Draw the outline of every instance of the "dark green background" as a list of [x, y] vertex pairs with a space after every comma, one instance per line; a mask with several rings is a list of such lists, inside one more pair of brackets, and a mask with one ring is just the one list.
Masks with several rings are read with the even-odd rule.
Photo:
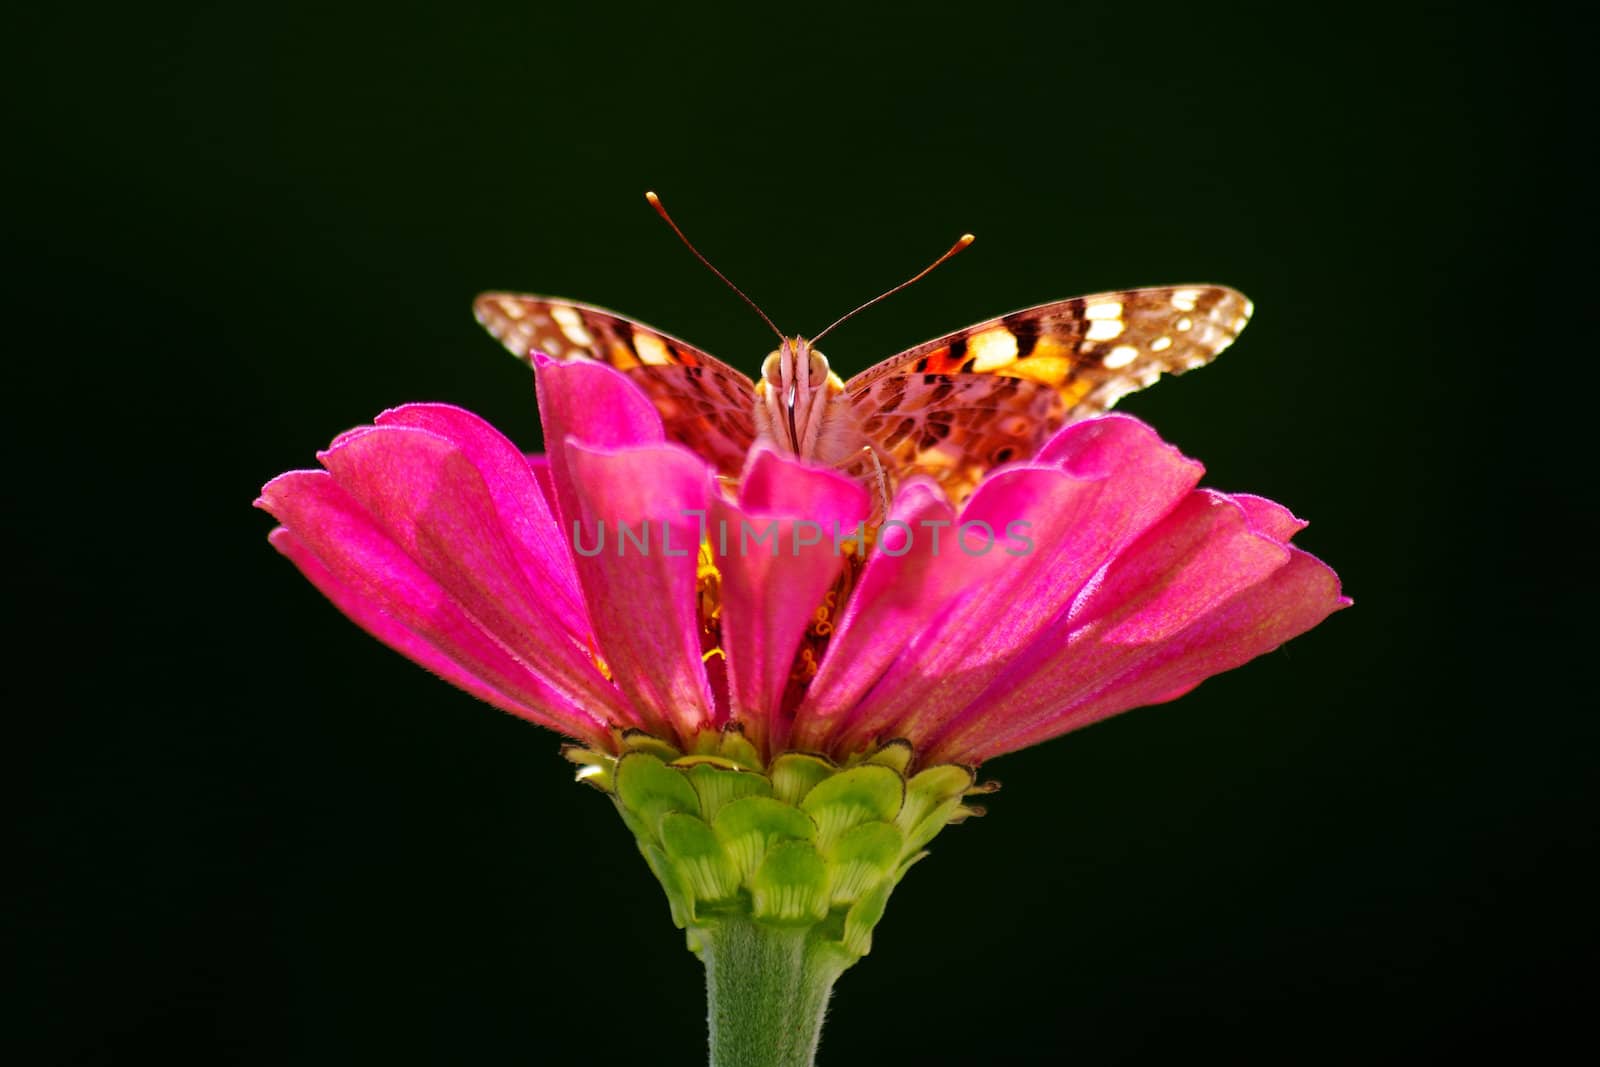
[[1339, 569], [1358, 604], [1310, 635], [1168, 707], [1136, 713], [987, 767], [1007, 784], [986, 819], [948, 832], [897, 895], [870, 957], [841, 981], [822, 1062], [1417, 1062], [1485, 1051], [1529, 1055], [1580, 1026], [1593, 1005], [1591, 892], [1575, 862], [1593, 845], [1593, 719], [1563, 675], [1593, 656], [1578, 604], [1593, 581], [1591, 485], [1563, 463], [1581, 444], [1594, 316], [1577, 237], [1591, 210], [1566, 173], [1580, 140], [1574, 36], [1539, 5], [1232, 6], [1187, 3], [1018, 5], [987, 2], [902, 9], [375, 5], [177, 5], [16, 15], [7, 56], [8, 400], [8, 599], [21, 624], [8, 669], [16, 777], [7, 1035], [28, 1043], [22, 1064], [701, 1063], [702, 977], [610, 805], [570, 781], [553, 736], [474, 703], [380, 647], [339, 617], [264, 542], [270, 521], [248, 507], [260, 483], [387, 406], [416, 399], [463, 403], [532, 448], [539, 434], [530, 378], [471, 322], [469, 298], [491, 286], [562, 294], [622, 309], [752, 369], [772, 343], [761, 324], [681, 249], [640, 198], [657, 188], [698, 243], [787, 329], [809, 332], [917, 268], [965, 229], [981, 239], [964, 257], [829, 339], [834, 363], [854, 370], [933, 334], [1047, 298], [1142, 284], [1222, 280], [1255, 298], [1255, 324], [1219, 364], [1126, 404], [1209, 467], [1209, 484], [1269, 494], [1315, 522], [1300, 541]]

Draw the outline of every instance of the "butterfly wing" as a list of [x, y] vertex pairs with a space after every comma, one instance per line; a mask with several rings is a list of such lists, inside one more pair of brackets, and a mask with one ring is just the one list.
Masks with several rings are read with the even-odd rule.
[[1251, 315], [1251, 304], [1240, 292], [1221, 286], [1175, 286], [1106, 293], [1047, 304], [999, 317], [917, 346], [859, 374], [844, 385], [846, 398], [868, 437], [897, 482], [916, 473], [936, 478], [955, 501], [965, 499], [987, 470], [1007, 460], [1028, 458], [1061, 426], [1105, 412], [1124, 395], [1152, 384], [1163, 373], [1179, 374], [1208, 363], [1234, 340]]
[[487, 293], [478, 297], [473, 308], [478, 321], [513, 354], [530, 362], [535, 351], [559, 360], [592, 359], [625, 371], [646, 392], [661, 415], [667, 436], [706, 458], [724, 474], [738, 474], [753, 439], [754, 385], [748, 377], [692, 345], [631, 319], [594, 306], [547, 297], [504, 293]]

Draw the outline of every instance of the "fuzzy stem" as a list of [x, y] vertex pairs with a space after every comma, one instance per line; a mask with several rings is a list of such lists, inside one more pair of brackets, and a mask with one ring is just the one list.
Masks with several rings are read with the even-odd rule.
[[837, 952], [809, 937], [807, 928], [775, 927], [729, 916], [713, 926], [696, 929], [707, 974], [710, 1067], [812, 1067], [828, 998], [836, 980], [847, 964]]

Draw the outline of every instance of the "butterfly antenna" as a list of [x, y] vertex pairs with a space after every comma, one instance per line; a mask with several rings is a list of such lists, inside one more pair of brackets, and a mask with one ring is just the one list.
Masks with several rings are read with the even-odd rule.
[[646, 198], [657, 213], [671, 228], [690, 251], [710, 270], [749, 305], [760, 316], [779, 338], [780, 342], [785, 340], [784, 335], [762, 309], [708, 260], [689, 240], [667, 212], [656, 193], [647, 190]]
[[954, 245], [929, 266], [911, 278], [849, 312], [831, 324], [811, 339], [812, 346], [818, 343], [823, 336], [855, 315], [918, 281], [971, 244], [976, 239], [972, 233], [962, 235]]

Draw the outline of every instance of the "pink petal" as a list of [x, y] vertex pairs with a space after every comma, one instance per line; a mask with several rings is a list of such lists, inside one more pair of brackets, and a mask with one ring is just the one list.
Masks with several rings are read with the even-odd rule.
[[[1225, 574], [1230, 557], [1242, 570], [1256, 570], [1271, 554], [1247, 547], [1232, 524], [1222, 523], [1183, 557], [1176, 573], [1131, 596], [1133, 604], [1088, 624], [1065, 641], [1065, 649], [1032, 665], [1032, 677], [1006, 677], [973, 706], [974, 715], [932, 744], [928, 758], [975, 762], [1031, 745], [1135, 707], [1174, 699], [1212, 675], [1236, 667], [1306, 631], [1349, 602], [1340, 595], [1337, 575], [1314, 557], [1255, 535], [1287, 555], [1286, 561], [1222, 601], [1212, 599], [1228, 585], [1238, 585], [1238, 577]], [[1172, 545], [1147, 545], [1142, 560], [1126, 563], [1126, 576], [1111, 580], [1137, 585], [1136, 571], [1155, 572], [1152, 557]]]
[[1268, 499], [1250, 494], [1229, 494], [1230, 499], [1243, 508], [1252, 528], [1266, 536], [1285, 544], [1308, 525], [1306, 521], [1298, 518], [1284, 506]]
[[1012, 522], [1025, 522], [1032, 549], [1015, 556], [1013, 547], [974, 557], [946, 545], [944, 560], [962, 591], [933, 617], [926, 629], [865, 698], [840, 739], [849, 747], [887, 736], [928, 737], [973, 701], [1040, 633], [1052, 626], [1102, 567], [1185, 497], [1203, 472], [1199, 464], [1182, 456], [1136, 419], [1108, 417], [1070, 426], [1048, 444], [1044, 453], [1058, 467], [1011, 467], [984, 480], [960, 514], [961, 525], [982, 521], [999, 534]]
[[1198, 489], [1107, 567], [1103, 575], [1074, 603], [1070, 612], [1029, 647], [972, 704], [925, 736], [930, 747], [969, 748], [973, 738], [1020, 728], [1019, 723], [1055, 712], [1070, 693], [1072, 685], [1087, 685], [1115, 670], [1134, 648], [1161, 642], [1283, 565], [1289, 553], [1282, 545], [1253, 531], [1243, 508], [1223, 495]]
[[589, 630], [568, 546], [530, 461], [513, 443], [483, 419], [459, 407], [440, 404], [410, 404], [381, 413], [375, 421], [380, 426], [409, 427], [424, 430], [449, 440], [481, 475], [530, 583], [560, 616], [570, 633], [587, 636]]
[[346, 615], [381, 641], [472, 694], [499, 707], [588, 742], [609, 746], [606, 724], [594, 712], [611, 712], [626, 724], [625, 711], [613, 694], [609, 701], [575, 693], [553, 684], [541, 669], [491, 634], [374, 522], [370, 514], [325, 471], [295, 471], [276, 478], [265, 487], [257, 504], [285, 523], [271, 534], [271, 541]]
[[[507, 527], [511, 520], [500, 511], [502, 501], [465, 452], [454, 442], [424, 430], [400, 426], [380, 426], [347, 436], [319, 457], [342, 488], [365, 509], [374, 524], [487, 630], [562, 689], [589, 703], [596, 712], [608, 710], [625, 720], [631, 719], [611, 685], [600, 675], [588, 652], [588, 629], [574, 630], [583, 618], [571, 608], [574, 592], [554, 590], [548, 577], [535, 584], [523, 567], [528, 555]], [[305, 526], [283, 520], [327, 562], [330, 554]]]
[[[782, 749], [789, 729], [780, 709], [802, 639], [844, 564], [844, 551], [835, 541], [849, 538], [868, 515], [868, 497], [861, 485], [831, 471], [802, 464], [762, 448], [754, 454], [743, 476], [737, 505], [712, 491], [712, 542], [721, 581], [722, 625], [721, 645], [726, 653], [732, 713], [744, 726], [747, 737], [759, 748]], [[770, 539], [757, 540], [770, 530]]]
[[541, 453], [527, 453], [526, 458], [537, 482], [546, 500], [548, 509], [553, 516], [556, 512], [557, 506], [556, 502], [555, 489], [548, 456]]
[[1191, 471], [1195, 480], [1203, 473], [1203, 466], [1196, 461], [1183, 456], [1179, 450], [1162, 440], [1152, 428], [1134, 417], [1121, 414], [1109, 414], [1066, 426], [1042, 446], [1036, 457], [1036, 463], [1055, 465], [1080, 478], [1127, 477], [1140, 472], [1140, 463], [1149, 469], [1147, 476], [1161, 474], [1159, 460], [1164, 454], [1168, 467], [1165, 477], [1185, 481]]
[[950, 527], [956, 512], [935, 483], [919, 479], [905, 484], [897, 494], [879, 536], [879, 544], [869, 558], [830, 639], [819, 670], [795, 716], [790, 746], [811, 750], [826, 750], [832, 733], [921, 630], [933, 613], [945, 604], [954, 591], [950, 586], [954, 571], [943, 566], [946, 557], [934, 555], [929, 530]]
[[601, 363], [583, 360], [559, 362], [536, 352], [534, 356], [538, 402], [562, 531], [569, 532], [578, 513], [576, 490], [565, 454], [569, 438], [603, 450], [659, 444], [665, 440], [661, 418], [647, 396], [621, 372]]
[[698, 610], [697, 577], [700, 534], [706, 509], [710, 471], [704, 461], [675, 444], [612, 451], [589, 447], [569, 437], [559, 454], [552, 452], [552, 472], [571, 497], [575, 560], [599, 647], [616, 682], [653, 732], [688, 739], [703, 727], [721, 725], [707, 683]]
[[1098, 639], [1116, 645], [1145, 644], [1163, 640], [1248, 587], [1260, 581], [1287, 562], [1290, 551], [1277, 540], [1259, 533], [1238, 501], [1215, 491], [1197, 490], [1111, 564], [1104, 577], [1073, 611], [1065, 623], [1075, 632], [1093, 626]]
[[[365, 433], [348, 434], [319, 457], [338, 483], [369, 512], [376, 524], [491, 630], [520, 649], [551, 645], [570, 650], [588, 638], [579, 615], [554, 609], [572, 600], [572, 591], [551, 589], [547, 565], [515, 533], [526, 517], [516, 496], [536, 488], [524, 467], [521, 485], [495, 491], [486, 475], [458, 443], [427, 430], [392, 425], [369, 428]], [[571, 664], [584, 663], [586, 656], [566, 656]]]

